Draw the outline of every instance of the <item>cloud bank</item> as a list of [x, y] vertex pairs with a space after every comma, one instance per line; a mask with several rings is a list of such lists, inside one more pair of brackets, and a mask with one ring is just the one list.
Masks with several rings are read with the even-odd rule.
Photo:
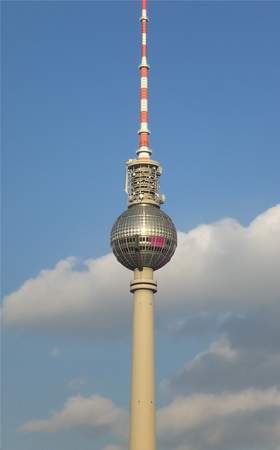
[[17, 430], [20, 432], [34, 432], [32, 433], [44, 432], [51, 433], [67, 429], [89, 429], [94, 432], [99, 433], [113, 432], [119, 435], [126, 434], [128, 416], [126, 412], [114, 404], [111, 400], [99, 395], [94, 395], [90, 397], [85, 397], [78, 395], [69, 398], [65, 403], [63, 408], [59, 411], [52, 414], [48, 419], [40, 420], [32, 420], [25, 423]]
[[[251, 389], [232, 394], [196, 394], [178, 397], [165, 407], [159, 409], [157, 416], [159, 439], [160, 447], [165, 448], [174, 448], [178, 450], [233, 450], [257, 448], [266, 448], [266, 450], [277, 450], [280, 437], [280, 391], [275, 389], [261, 390]], [[36, 433], [40, 432], [51, 433], [71, 429], [86, 430], [97, 433], [113, 434], [114, 438], [120, 441], [120, 445], [108, 445], [107, 450], [120, 450], [127, 435], [128, 414], [123, 409], [116, 407], [112, 401], [103, 397], [95, 395], [91, 397], [70, 397], [60, 411], [52, 414], [48, 419], [28, 421], [17, 430], [23, 432]]]
[[[157, 272], [159, 291], [157, 295], [157, 306], [160, 326], [166, 330], [170, 325], [171, 321], [182, 315], [194, 315], [204, 310], [213, 314], [227, 312], [254, 311], [258, 308], [279, 310], [280, 279], [279, 275], [280, 259], [280, 204], [262, 213], [245, 228], [232, 218], [205, 225], [201, 225], [186, 233], [179, 232], [179, 244], [172, 263]], [[56, 264], [55, 268], [42, 270], [37, 277], [26, 281], [19, 289], [6, 297], [4, 301], [3, 312], [4, 321], [7, 325], [61, 333], [90, 333], [99, 336], [117, 334], [129, 329], [131, 305], [128, 283], [132, 275], [118, 264], [111, 253], [101, 258], [86, 260], [81, 271], [79, 261], [75, 258], [71, 257]]]

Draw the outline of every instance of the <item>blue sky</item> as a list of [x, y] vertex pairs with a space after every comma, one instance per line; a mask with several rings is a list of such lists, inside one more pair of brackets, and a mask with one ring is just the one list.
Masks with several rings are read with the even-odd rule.
[[[123, 190], [125, 161], [134, 155], [137, 146], [140, 45], [139, 4], [133, 1], [17, 2], [2, 2], [3, 124], [3, 167], [4, 251], [3, 287], [8, 312], [4, 330], [5, 450], [44, 450], [109, 449], [108, 445], [124, 446], [125, 439], [108, 425], [105, 431], [97, 429], [96, 423], [68, 426], [55, 432], [15, 431], [29, 420], [46, 419], [52, 411], [61, 411], [68, 398], [80, 394], [83, 399], [97, 394], [126, 410], [129, 396], [130, 315], [131, 300], [128, 293], [130, 274], [118, 267], [110, 256], [109, 235], [113, 221], [127, 206]], [[153, 155], [164, 167], [161, 186], [167, 198], [166, 210], [182, 233], [179, 253], [174, 265], [157, 276], [162, 285], [157, 295], [157, 360], [158, 402], [161, 407], [172, 403], [176, 395], [198, 394], [205, 386], [192, 385], [191, 370], [186, 364], [206, 351], [205, 374], [211, 357], [224, 358], [237, 357], [238, 387], [226, 386], [224, 395], [237, 395], [245, 389], [240, 371], [250, 341], [254, 337], [266, 304], [270, 305], [272, 316], [267, 317], [268, 328], [273, 329], [273, 318], [278, 310], [279, 284], [276, 272], [280, 251], [279, 229], [275, 225], [279, 219], [279, 132], [280, 95], [279, 28], [280, 3], [276, 2], [198, 2], [156, 1], [149, 4], [150, 124]], [[261, 450], [250, 438], [248, 443], [223, 441], [214, 445], [233, 450]], [[189, 268], [186, 284], [173, 291], [174, 309], [164, 274], [170, 282]], [[204, 450], [206, 444], [197, 438], [187, 444], [176, 439], [170, 445], [186, 450]], [[266, 450], [280, 450], [273, 432], [257, 437]], [[267, 389], [276, 387], [267, 370], [262, 376], [268, 380], [266, 387], [252, 384], [251, 389], [263, 389], [257, 395], [269, 396]], [[100, 301], [96, 310], [83, 309], [92, 292]], [[213, 278], [201, 289], [213, 267], [222, 283], [218, 290]], [[242, 345], [236, 342], [243, 318], [248, 325]], [[71, 284], [77, 296], [72, 316], [68, 289]], [[111, 280], [102, 282], [102, 267], [110, 272]], [[211, 242], [209, 254], [200, 253], [204, 242]], [[169, 445], [162, 431], [161, 447]], [[196, 272], [191, 269], [202, 257], [202, 262]], [[247, 271], [246, 261], [251, 261], [248, 278], [243, 275]], [[259, 410], [247, 422], [252, 425], [254, 418], [263, 411]], [[72, 263], [65, 262], [70, 255], [78, 259]], [[23, 283], [34, 278], [34, 282], [23, 289]], [[63, 269], [53, 269], [62, 260]], [[259, 342], [258, 357], [264, 357]], [[226, 255], [225, 260], [218, 260], [218, 254]], [[226, 376], [221, 368], [217, 378]], [[236, 221], [220, 221], [228, 216]], [[47, 268], [52, 273], [37, 274]], [[116, 285], [111, 292], [107, 284]]]

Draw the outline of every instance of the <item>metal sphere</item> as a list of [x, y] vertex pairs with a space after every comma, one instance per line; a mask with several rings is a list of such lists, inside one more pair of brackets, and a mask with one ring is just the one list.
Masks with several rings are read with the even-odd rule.
[[156, 206], [149, 204], [135, 204], [130, 207], [118, 217], [112, 228], [111, 235], [111, 244], [113, 252], [119, 262], [127, 268], [133, 270], [137, 268], [140, 269], [144, 267], [148, 267], [156, 270], [164, 266], [171, 258], [175, 251], [177, 244], [177, 235], [175, 227], [170, 217]]

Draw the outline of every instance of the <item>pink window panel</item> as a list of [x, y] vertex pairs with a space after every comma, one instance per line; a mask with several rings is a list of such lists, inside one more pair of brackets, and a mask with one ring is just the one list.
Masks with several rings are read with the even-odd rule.
[[161, 248], [165, 246], [166, 240], [164, 237], [160, 236], [149, 236], [149, 240], [151, 244], [155, 247], [161, 247]]

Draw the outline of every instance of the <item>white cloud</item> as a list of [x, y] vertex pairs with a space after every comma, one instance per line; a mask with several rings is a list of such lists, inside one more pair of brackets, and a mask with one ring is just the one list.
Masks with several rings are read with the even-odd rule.
[[83, 429], [87, 428], [95, 432], [106, 433], [111, 432], [121, 435], [126, 434], [127, 426], [127, 413], [113, 404], [111, 400], [98, 395], [94, 395], [90, 397], [86, 397], [78, 395], [69, 398], [65, 403], [63, 408], [59, 411], [52, 414], [48, 419], [38, 420], [37, 419], [26, 422], [17, 430], [20, 432], [32, 432], [30, 433], [45, 432], [50, 433], [68, 429]]
[[[20, 289], [7, 297], [4, 303], [4, 321], [10, 325], [29, 327], [44, 331], [48, 330], [59, 333], [69, 332], [74, 333], [93, 333], [105, 335], [107, 330], [109, 334], [115, 332], [114, 322], [119, 328], [124, 321], [124, 311], [128, 318], [130, 304], [127, 289], [130, 274], [115, 261], [114, 256], [110, 254], [96, 260], [85, 260], [83, 272], [75, 268], [80, 263], [76, 258], [71, 257], [57, 263], [54, 269], [42, 270], [38, 276], [25, 282]], [[110, 280], [114, 280], [116, 289]]]
[[[207, 225], [201, 225], [187, 233], [179, 232], [179, 245], [172, 262], [158, 272], [159, 290], [157, 297], [158, 316], [162, 327], [166, 328], [172, 318], [204, 311], [211, 313], [250, 311], [263, 307], [279, 311], [280, 273], [280, 204], [260, 215], [247, 227], [243, 227], [236, 220], [226, 219]], [[28, 280], [16, 291], [7, 296], [4, 302], [4, 320], [5, 324], [61, 333], [94, 333], [103, 337], [128, 329], [131, 304], [128, 286], [132, 274], [118, 264], [111, 253], [101, 258], [84, 261], [84, 271], [78, 270], [76, 258], [69, 258], [58, 263], [53, 269], [43, 270], [36, 278]]]
[[[179, 245], [173, 261], [170, 265], [162, 269], [162, 278], [159, 291], [162, 292], [161, 306], [169, 309], [172, 304], [186, 312], [186, 306], [188, 314], [194, 311], [238, 311], [242, 308], [255, 308], [259, 305], [268, 304], [278, 306], [280, 287], [280, 281], [278, 275], [278, 268], [280, 264], [280, 204], [257, 217], [248, 227], [243, 227], [233, 219], [226, 219], [210, 225], [201, 225], [187, 233], [179, 233]], [[174, 288], [176, 293], [176, 298], [174, 298]]]
[[199, 428], [208, 423], [213, 421], [213, 418], [220, 418], [242, 412], [250, 412], [272, 407], [280, 407], [280, 391], [273, 389], [262, 391], [254, 390], [242, 391], [236, 394], [229, 393], [225, 393], [217, 395], [211, 394], [195, 394], [184, 397], [178, 397], [167, 406], [159, 410], [158, 418], [159, 422], [159, 432], [165, 434], [173, 433], [176, 434], [184, 433], [189, 429]]
[[178, 397], [167, 406], [159, 410], [158, 417], [158, 425], [161, 447], [170, 448], [196, 450], [235, 450], [261, 448], [268, 450], [277, 450], [280, 437], [280, 391], [273, 389], [266, 390], [247, 390], [232, 394], [224, 393], [216, 395], [210, 394], [196, 394], [184, 397]]

